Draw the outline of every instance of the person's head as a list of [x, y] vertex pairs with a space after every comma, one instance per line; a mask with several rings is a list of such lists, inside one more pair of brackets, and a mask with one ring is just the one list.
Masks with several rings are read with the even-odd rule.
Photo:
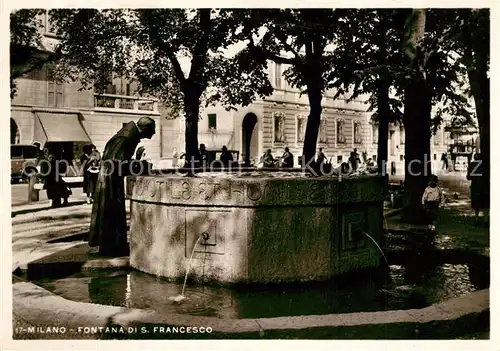
[[431, 175], [429, 178], [429, 186], [433, 187], [437, 186], [438, 181], [438, 177], [435, 175]]
[[93, 144], [91, 144], [91, 151], [97, 151], [97, 149], [95, 145]]
[[201, 143], [203, 144], [200, 144], [199, 149], [201, 150], [205, 150], [206, 148], [205, 144]]
[[227, 152], [227, 148], [224, 144], [222, 147], [222, 151], [225, 152]]
[[323, 148], [319, 148], [319, 152], [322, 152], [323, 150]]
[[141, 140], [143, 138], [151, 139], [152, 137], [156, 132], [156, 126], [155, 122], [152, 118], [148, 117], [141, 117], [137, 123], [137, 126], [139, 130], [141, 136]]
[[284, 151], [285, 149], [285, 152], [289, 152], [289, 147], [285, 147]]
[[91, 153], [95, 148], [95, 146], [91, 144], [88, 144], [84, 146], [83, 149], [84, 154], [88, 155], [92, 154]]
[[36, 141], [31, 144], [39, 149], [41, 149], [41, 143]]
[[271, 149], [267, 149], [266, 152], [266, 154], [271, 154], [272, 150]]
[[474, 156], [474, 160], [480, 160], [481, 159], [481, 155], [479, 153], [475, 153]]
[[357, 148], [354, 148], [354, 152], [356, 153], [357, 152]]
[[136, 158], [137, 160], [141, 160], [142, 158], [145, 154], [144, 152], [145, 150], [144, 146], [141, 146], [137, 148], [136, 154]]

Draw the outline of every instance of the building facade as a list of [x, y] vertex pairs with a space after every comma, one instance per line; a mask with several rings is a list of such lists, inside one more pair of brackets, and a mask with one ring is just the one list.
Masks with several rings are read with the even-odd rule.
[[[221, 148], [224, 144], [230, 149], [239, 150], [242, 158], [248, 154], [252, 160], [257, 161], [266, 149], [271, 149], [275, 156], [281, 155], [287, 146], [295, 156], [296, 163], [302, 151], [309, 106], [306, 94], [301, 95], [300, 91], [289, 86], [283, 75], [284, 65], [268, 62], [268, 72], [274, 91], [272, 95], [263, 99], [259, 99], [247, 107], [241, 107], [236, 111], [227, 111], [221, 106], [208, 107], [201, 114], [199, 129], [199, 143], [203, 143], [209, 148]], [[317, 149], [321, 148], [333, 164], [347, 161], [351, 151], [356, 148], [359, 154], [366, 153], [366, 157], [377, 160], [378, 126], [372, 120], [372, 113], [368, 111], [368, 104], [363, 103], [367, 97], [361, 97], [348, 103], [345, 97], [333, 98], [336, 93], [331, 91], [324, 94], [322, 117], [318, 138]], [[445, 152], [449, 153], [456, 145], [473, 145], [473, 149], [477, 150], [477, 131], [471, 130], [464, 134], [450, 129], [451, 116], [445, 116], [443, 124], [432, 136], [430, 142], [431, 151], [430, 160], [433, 172], [442, 168], [441, 156]], [[388, 171], [394, 166], [397, 174], [404, 174], [405, 133], [403, 125], [390, 124], [388, 139]], [[464, 159], [458, 159], [459, 168], [463, 168]], [[178, 146], [183, 150], [183, 144]]]
[[[289, 147], [297, 161], [302, 152], [307, 119], [309, 112], [309, 102], [306, 94], [301, 95], [300, 91], [289, 86], [283, 76], [283, 72], [286, 68], [279, 64], [269, 63], [268, 68], [269, 77], [274, 87], [274, 91], [272, 95], [263, 99], [259, 99], [247, 107], [241, 107], [236, 111], [227, 111], [221, 106], [208, 107], [204, 110], [200, 120], [199, 131], [199, 142], [205, 144], [209, 148], [221, 148], [224, 144], [230, 149], [239, 150], [242, 160], [247, 154], [254, 162], [258, 160], [265, 150], [271, 149], [275, 156], [280, 156], [283, 152], [285, 147]], [[370, 115], [366, 110], [368, 106], [359, 100], [348, 103], [345, 98], [333, 99], [334, 93], [326, 93], [323, 99], [323, 107], [322, 116], [318, 138], [318, 148], [322, 148], [328, 159], [335, 163], [347, 161], [350, 152], [356, 147], [359, 152], [366, 151], [371, 142], [369, 125]]]
[[[162, 140], [174, 140], [179, 134], [179, 123], [167, 119], [158, 99], [151, 97], [142, 97], [137, 94], [135, 85], [120, 78], [112, 79], [106, 91], [82, 90], [79, 82], [59, 82], [52, 79], [52, 66], [47, 64], [41, 69], [33, 70], [16, 80], [17, 88], [16, 95], [11, 101], [11, 114], [10, 118], [11, 134], [11, 144], [30, 144], [34, 142], [70, 144], [73, 159], [78, 159], [83, 145], [92, 142], [102, 154], [106, 143], [126, 122], [135, 121], [144, 116], [149, 116], [157, 122], [157, 133], [152, 139], [140, 141], [146, 149], [146, 157], [157, 163], [169, 148], [163, 145]], [[42, 45], [45, 50], [53, 50], [57, 39], [46, 24], [42, 36]], [[43, 23], [48, 23], [46, 16]]]

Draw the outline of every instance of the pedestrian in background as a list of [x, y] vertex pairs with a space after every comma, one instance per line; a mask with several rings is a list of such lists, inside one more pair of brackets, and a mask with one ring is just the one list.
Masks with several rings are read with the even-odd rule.
[[44, 181], [44, 188], [47, 192], [47, 196], [52, 202], [51, 207], [55, 208], [68, 205], [68, 199], [71, 194], [71, 192], [63, 178], [67, 170], [67, 162], [63, 161], [62, 149], [55, 149], [50, 152], [48, 159], [49, 163], [45, 162], [41, 165], [49, 169], [42, 169], [43, 174], [46, 174]]
[[290, 152], [289, 147], [285, 147], [284, 152], [282, 156], [282, 168], [293, 168], [294, 166], [294, 161], [293, 154]]
[[87, 192], [88, 199], [87, 203], [93, 203], [93, 196], [96, 187], [98, 176], [100, 166], [101, 156], [97, 149], [95, 145], [91, 145], [92, 150], [88, 162], [88, 180], [87, 189], [86, 194]]

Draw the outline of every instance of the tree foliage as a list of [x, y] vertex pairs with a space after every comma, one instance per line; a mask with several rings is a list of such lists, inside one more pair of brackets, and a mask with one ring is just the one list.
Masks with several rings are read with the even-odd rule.
[[242, 24], [242, 28], [238, 33], [237, 38], [248, 41], [248, 51], [249, 59], [261, 64], [269, 60], [289, 66], [283, 73], [290, 86], [297, 88], [309, 97], [310, 112], [307, 121], [304, 143], [303, 155], [306, 161], [314, 157], [322, 109], [321, 102], [328, 82], [329, 74], [333, 68], [331, 44], [335, 41], [338, 26], [344, 15], [344, 10], [324, 9], [258, 9], [238, 12], [238, 19]]
[[266, 96], [272, 94], [272, 88], [263, 70], [245, 65], [240, 55], [228, 56], [228, 51], [237, 41], [229, 35], [238, 25], [231, 12], [209, 9], [109, 9], [105, 10], [85, 9], [60, 9], [52, 11], [64, 55], [58, 70], [62, 76], [81, 81], [85, 89], [93, 86], [102, 87], [107, 84], [111, 73], [131, 78], [139, 83], [141, 93], [158, 96], [175, 117], [182, 112], [186, 118], [186, 149], [187, 159], [197, 156], [197, 127], [201, 104], [222, 103], [228, 110], [238, 105], [248, 105], [258, 96]]
[[39, 9], [22, 9], [11, 12], [10, 17], [10, 77], [11, 99], [16, 95], [16, 79], [36, 69], [40, 69], [48, 62], [57, 60], [59, 56], [60, 52], [50, 52], [44, 49], [41, 40], [41, 32], [43, 25], [41, 17], [45, 12], [45, 10]]

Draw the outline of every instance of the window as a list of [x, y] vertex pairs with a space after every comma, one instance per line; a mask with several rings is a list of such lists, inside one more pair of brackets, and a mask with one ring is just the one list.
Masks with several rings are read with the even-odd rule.
[[361, 122], [357, 121], [354, 121], [353, 128], [353, 132], [354, 136], [353, 136], [355, 145], [356, 144], [361, 144], [362, 142], [362, 141]]
[[434, 143], [434, 145], [438, 145], [440, 144], [440, 140], [438, 139], [440, 139], [437, 133], [433, 135]]
[[400, 126], [399, 129], [400, 127], [400, 144], [403, 145], [405, 144], [405, 135], [404, 126]]
[[31, 80], [36, 80], [38, 81], [43, 79], [42, 76], [42, 71], [39, 69], [34, 69], [27, 73], [27, 78]]
[[280, 63], [276, 63], [275, 66], [275, 88], [281, 88], [282, 86], [282, 67]]
[[304, 141], [305, 135], [306, 123], [307, 121], [306, 116], [302, 115], [298, 115], [300, 116], [296, 116], [296, 139], [297, 143], [303, 143]]
[[47, 72], [48, 94], [48, 99], [47, 101], [49, 106], [59, 107], [63, 105], [63, 93], [64, 89], [63, 83], [57, 80], [54, 76], [54, 68], [51, 66], [47, 66]]
[[433, 159], [436, 160], [437, 160], [437, 154], [433, 154]]
[[338, 121], [337, 119], [337, 142], [340, 143], [345, 143], [344, 124], [345, 124], [344, 120], [339, 119]]
[[21, 146], [11, 146], [11, 158], [22, 158], [23, 154], [23, 147]]
[[372, 124], [372, 144], [378, 144], [378, 125], [374, 124]]
[[327, 122], [326, 118], [321, 118], [319, 129], [319, 142], [322, 143], [326, 144], [328, 140], [327, 139]]
[[338, 155], [340, 156], [337, 156], [337, 163], [342, 163], [342, 159], [343, 159], [342, 155]]
[[24, 151], [23, 158], [27, 159], [31, 159], [39, 157], [38, 156], [39, 150], [37, 147], [33, 146], [28, 146], [24, 148]]
[[48, 12], [49, 11], [46, 11], [43, 17], [43, 19], [44, 23], [43, 23], [45, 30], [45, 34], [52, 35], [56, 35], [56, 29], [55, 25], [51, 23], [51, 17]]
[[403, 161], [404, 159], [404, 155], [401, 154], [400, 157], [400, 161]]
[[208, 114], [208, 128], [211, 129], [217, 129], [217, 121], [216, 114]]
[[285, 132], [285, 115], [282, 113], [275, 113], [273, 116], [274, 135], [273, 139], [275, 143], [283, 143], [286, 141]]
[[375, 163], [377, 160], [377, 155], [372, 155], [372, 159]]

